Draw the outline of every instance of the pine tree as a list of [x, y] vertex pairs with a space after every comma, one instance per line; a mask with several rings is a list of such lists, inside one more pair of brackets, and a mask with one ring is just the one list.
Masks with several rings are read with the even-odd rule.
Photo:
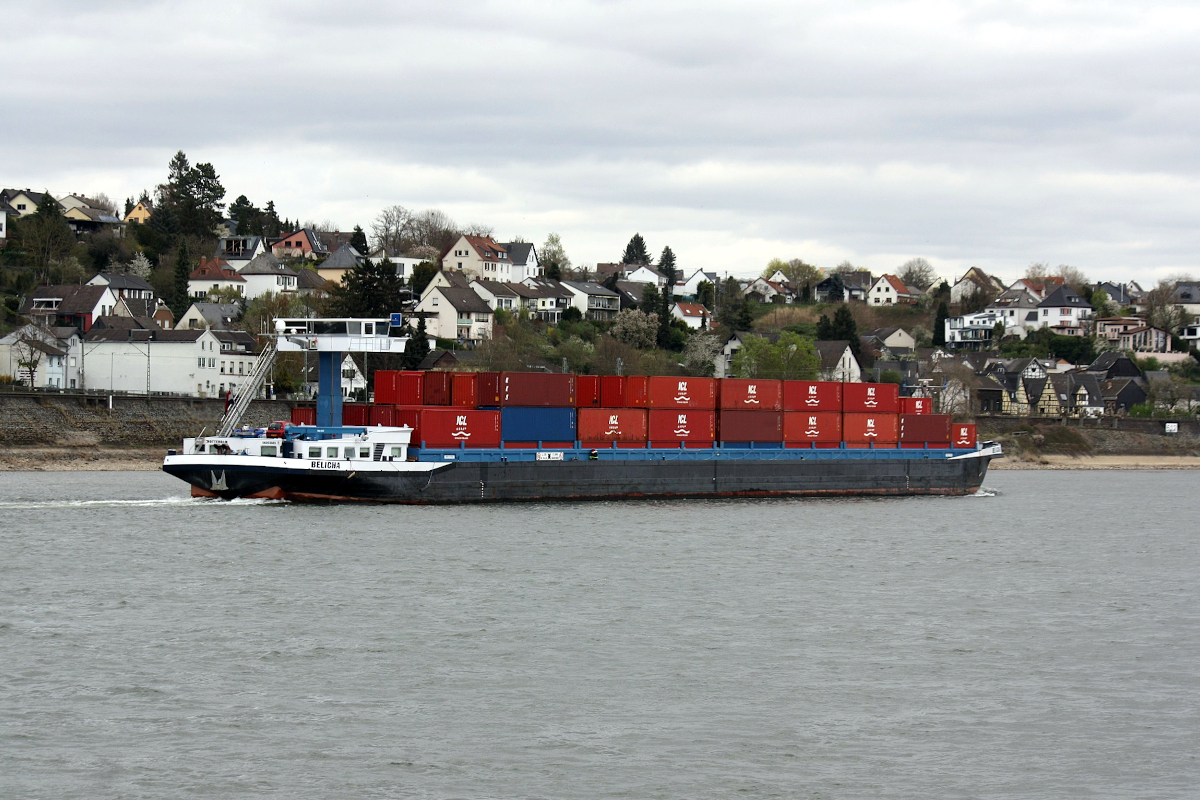
[[188, 289], [188, 280], [193, 268], [191, 255], [186, 241], [182, 241], [176, 251], [172, 299], [169, 305], [176, 319], [180, 318], [187, 310], [190, 304]]
[[649, 255], [647, 246], [644, 240], [639, 233], [635, 233], [627, 245], [622, 258], [622, 263], [629, 264], [652, 265], [652, 261]]
[[945, 334], [946, 322], [948, 318], [948, 307], [945, 301], [940, 301], [937, 308], [932, 336], [932, 344], [935, 346], [944, 346], [946, 342]]
[[425, 319], [422, 315], [419, 320], [416, 332], [412, 334], [404, 352], [405, 369], [416, 369], [428, 354], [430, 350], [428, 343], [428, 337]]
[[353, 233], [349, 241], [350, 246], [364, 256], [368, 254], [369, 247], [365, 233], [361, 227], [357, 225], [353, 228]]
[[857, 333], [857, 326], [848, 305], [841, 305], [837, 310], [832, 321], [832, 332], [834, 340], [847, 340], [855, 356], [861, 355], [861, 342]]
[[743, 296], [737, 316], [737, 325], [739, 330], [751, 330], [754, 320], [749, 298]]
[[658, 337], [660, 347], [666, 347], [672, 338], [670, 326], [673, 318], [671, 307], [673, 299], [673, 289], [675, 281], [675, 257], [671, 249], [668, 245], [663, 251], [659, 263], [659, 270], [667, 279], [662, 293]]
[[833, 329], [832, 324], [828, 316], [823, 314], [818, 321], [816, 328], [816, 337], [818, 341], [829, 341], [834, 339]]

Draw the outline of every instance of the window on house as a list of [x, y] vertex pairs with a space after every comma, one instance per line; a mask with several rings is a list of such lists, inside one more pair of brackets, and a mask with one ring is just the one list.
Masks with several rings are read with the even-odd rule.
[[220, 373], [223, 374], [225, 373], [225, 361], [221, 361], [220, 364]]

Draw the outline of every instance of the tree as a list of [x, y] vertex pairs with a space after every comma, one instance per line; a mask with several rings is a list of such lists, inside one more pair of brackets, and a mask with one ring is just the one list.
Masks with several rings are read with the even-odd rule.
[[566, 271], [570, 269], [571, 263], [562, 245], [559, 235], [553, 232], [548, 235], [546, 240], [539, 252], [539, 260], [545, 276], [552, 279], [561, 280]]
[[842, 272], [835, 272], [830, 279], [830, 287], [827, 296], [829, 302], [843, 302], [845, 298], [845, 286]]
[[12, 345], [12, 350], [15, 357], [17, 372], [16, 376], [19, 381], [26, 382], [27, 386], [34, 387], [36, 382], [36, 374], [42, 359], [45, 355], [43, 338], [30, 333], [22, 336]]
[[190, 305], [188, 286], [189, 277], [193, 269], [191, 254], [186, 239], [179, 244], [175, 254], [175, 261], [173, 273], [172, 295], [169, 305], [176, 319], [182, 317]]
[[647, 313], [652, 313], [657, 316], [661, 301], [660, 294], [656, 285], [652, 283], [648, 283], [643, 286], [642, 299], [641, 297], [640, 308]]
[[168, 182], [158, 187], [159, 196], [156, 214], [163, 209], [170, 209], [177, 221], [179, 233], [204, 239], [211, 237], [221, 220], [225, 191], [214, 168], [211, 163], [202, 163], [192, 166], [183, 151], [178, 151], [169, 164]]
[[681, 362], [689, 375], [700, 377], [711, 377], [715, 370], [715, 359], [722, 350], [724, 343], [723, 338], [715, 334], [706, 332], [698, 332], [690, 336], [681, 356]]
[[[383, 250], [385, 254], [394, 255], [405, 251], [405, 238], [413, 215], [404, 207], [400, 205], [394, 205], [383, 209], [371, 224], [372, 232], [372, 238], [377, 248]], [[367, 247], [359, 251], [364, 255], [370, 252], [371, 248]]]
[[620, 263], [652, 266], [652, 261], [649, 255], [647, 246], [644, 240], [639, 233], [635, 233], [627, 245]]
[[924, 258], [916, 257], [905, 262], [900, 268], [899, 275], [900, 280], [907, 285], [914, 286], [925, 292], [937, 279], [936, 272], [930, 263]]
[[364, 256], [369, 254], [369, 247], [365, 233], [361, 227], [356, 225], [350, 238], [349, 242], [350, 246]]
[[712, 283], [708, 281], [701, 281], [697, 286], [697, 290], [696, 297], [699, 304], [710, 310], [712, 309], [715, 301], [715, 289]]
[[1175, 281], [1168, 279], [1162, 279], [1152, 290], [1148, 291], [1142, 299], [1147, 311], [1147, 319], [1150, 325], [1173, 334], [1177, 334], [1180, 328], [1190, 323], [1190, 316], [1182, 307], [1174, 302], [1174, 295], [1176, 286]]
[[438, 272], [438, 268], [437, 264], [431, 261], [424, 261], [414, 266], [409, 282], [409, 287], [414, 297], [419, 297]]
[[932, 330], [932, 344], [935, 346], [945, 346], [946, 342], [946, 322], [949, 317], [949, 313], [947, 304], [944, 300], [939, 302], [936, 313], [933, 332]]
[[276, 237], [281, 235], [283, 227], [282, 223], [275, 208], [274, 200], [269, 200], [264, 208], [262, 219], [263, 223], [262, 228], [262, 235], [270, 237]]
[[855, 357], [861, 356], [861, 341], [858, 336], [856, 323], [848, 305], [842, 305], [837, 310], [832, 320], [832, 326], [833, 340], [847, 340]]
[[670, 324], [673, 317], [671, 310], [673, 291], [676, 278], [675, 255], [668, 245], [663, 249], [659, 263], [659, 271], [667, 279], [662, 294], [659, 316], [659, 327], [658, 338], [659, 346], [666, 348], [672, 339]]
[[999, 349], [1006, 332], [1005, 322], [1001, 321], [998, 321], [994, 324], [991, 338], [993, 349]]
[[736, 325], [739, 330], [748, 330], [752, 328], [754, 319], [753, 309], [749, 297], [743, 296], [737, 312]]
[[720, 290], [716, 302], [715, 318], [718, 324], [730, 330], [737, 330], [744, 302], [744, 298], [740, 284], [735, 277], [730, 276], [720, 283]]
[[835, 339], [833, 327], [831, 322], [828, 316], [823, 314], [820, 317], [816, 327], [816, 337], [818, 341], [831, 341]]
[[336, 316], [353, 317], [386, 317], [400, 309], [403, 301], [403, 287], [394, 266], [387, 258], [377, 260], [367, 259], [343, 275], [341, 283], [331, 291], [331, 306]]
[[647, 312], [632, 309], [628, 309], [618, 313], [608, 332], [613, 338], [640, 349], [648, 349], [655, 345], [659, 325], [657, 313]]
[[790, 331], [783, 331], [774, 344], [764, 337], [750, 336], [744, 340], [741, 348], [733, 357], [732, 369], [735, 376], [743, 378], [812, 380], [817, 377], [820, 361], [812, 341]]
[[124, 268], [126, 273], [145, 280], [149, 279], [153, 271], [153, 266], [143, 253], [137, 252]]
[[19, 249], [25, 252], [39, 280], [47, 280], [51, 263], [69, 256], [75, 242], [75, 238], [64, 218], [59, 203], [46, 191], [33, 214], [17, 220], [14, 236]]
[[234, 202], [229, 205], [229, 216], [236, 222], [235, 233], [240, 236], [264, 235], [264, 216], [263, 211], [259, 209], [250, 202], [244, 194], [236, 198]]
[[417, 368], [430, 351], [428, 340], [428, 334], [425, 319], [422, 315], [419, 319], [417, 328], [415, 332], [410, 331], [411, 338], [404, 351], [404, 368], [412, 370]]
[[1095, 317], [1099, 319], [1110, 317], [1115, 313], [1108, 294], [1099, 288], [1090, 294], [1090, 302], [1094, 311]]

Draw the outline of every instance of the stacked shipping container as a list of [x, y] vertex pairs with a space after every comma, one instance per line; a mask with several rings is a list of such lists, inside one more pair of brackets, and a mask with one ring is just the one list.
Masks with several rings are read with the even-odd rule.
[[[375, 373], [376, 403], [343, 405], [343, 420], [346, 425], [408, 425], [414, 428], [413, 442], [423, 447], [590, 448], [706, 448], [718, 445], [803, 448], [872, 448], [975, 447], [977, 436], [973, 425], [951, 425], [949, 417], [932, 414], [929, 398], [900, 398], [897, 385], [806, 381], [643, 376], [580, 376], [552, 373], [379, 371]], [[315, 424], [315, 411], [309, 407], [293, 410], [293, 423]]]

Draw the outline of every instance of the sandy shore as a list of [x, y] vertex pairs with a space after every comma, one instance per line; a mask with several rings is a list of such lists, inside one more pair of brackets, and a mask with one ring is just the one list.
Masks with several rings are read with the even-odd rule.
[[993, 461], [989, 468], [993, 470], [1115, 470], [1126, 469], [1149, 470], [1186, 469], [1200, 469], [1200, 457], [1184, 456], [1114, 455], [1076, 457], [1054, 455], [1039, 456], [1038, 461], [1026, 461], [1013, 458], [1006, 458]]
[[167, 448], [59, 448], [16, 448], [0, 449], [0, 471], [99, 471], [103, 470], [124, 471], [153, 471], [161, 468]]

